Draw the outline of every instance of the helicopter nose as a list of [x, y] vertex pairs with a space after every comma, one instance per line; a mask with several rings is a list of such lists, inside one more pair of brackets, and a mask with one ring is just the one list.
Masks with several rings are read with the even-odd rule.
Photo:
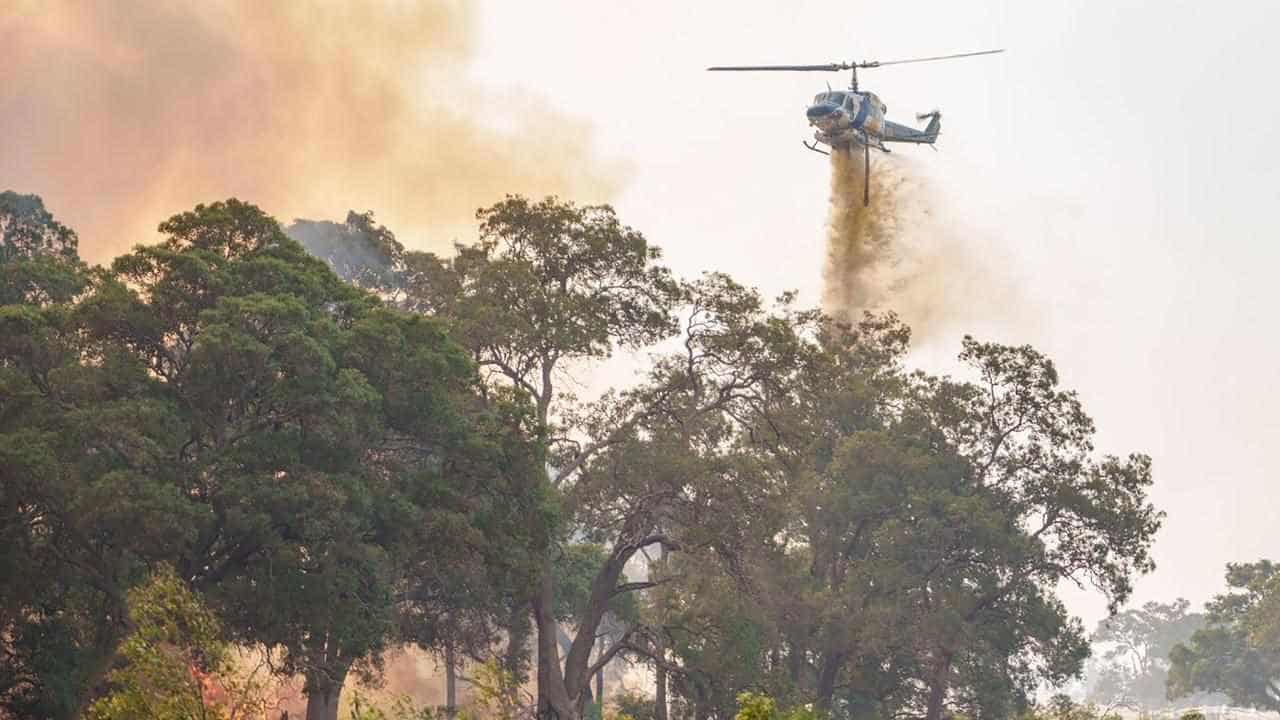
[[837, 105], [825, 103], [821, 103], [810, 106], [806, 112], [807, 117], [811, 120], [823, 117], [829, 115], [837, 109]]

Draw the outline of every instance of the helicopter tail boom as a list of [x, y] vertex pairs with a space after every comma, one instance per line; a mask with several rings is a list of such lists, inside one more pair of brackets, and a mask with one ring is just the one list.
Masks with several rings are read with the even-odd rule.
[[885, 122], [882, 136], [882, 140], [888, 142], [900, 142], [932, 145], [940, 134], [941, 114], [938, 110], [917, 115], [918, 120], [930, 119], [924, 130], [914, 128], [889, 121]]

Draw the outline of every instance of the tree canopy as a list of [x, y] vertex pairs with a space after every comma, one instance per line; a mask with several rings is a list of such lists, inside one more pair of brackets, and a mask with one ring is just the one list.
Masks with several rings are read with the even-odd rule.
[[[305, 675], [309, 695], [336, 714], [336, 694], [352, 664], [377, 664], [378, 651], [408, 632], [412, 641], [431, 646], [456, 619], [483, 607], [437, 587], [466, 583], [483, 588], [489, 573], [511, 575], [521, 562], [510, 546], [539, 548], [550, 517], [536, 477], [543, 453], [519, 401], [482, 392], [472, 362], [437, 321], [385, 307], [377, 298], [344, 283], [254, 206], [233, 200], [200, 206], [160, 224], [166, 241], [121, 255], [80, 298], [46, 306], [12, 305], [0, 309], [5, 390], [1, 441], [9, 531], [17, 536], [11, 563], [44, 580], [6, 600], [6, 638], [34, 668], [8, 684], [63, 708], [50, 716], [69, 716], [82, 706], [133, 624], [124, 598], [148, 565], [167, 561], [220, 612], [230, 637], [278, 652], [281, 672]], [[65, 688], [36, 687], [37, 666], [59, 647], [87, 669]], [[54, 644], [39, 635], [51, 632], [77, 634]]]
[[1206, 627], [1196, 630], [1188, 642], [1176, 645], [1169, 654], [1168, 692], [1171, 698], [1199, 691], [1222, 692], [1239, 705], [1266, 710], [1280, 710], [1280, 644], [1273, 633], [1276, 623], [1276, 608], [1280, 601], [1280, 575], [1275, 564], [1267, 559], [1252, 563], [1228, 564], [1226, 574], [1228, 592], [1215, 596], [1207, 605], [1205, 615]]
[[[721, 273], [676, 278], [643, 234], [621, 222], [612, 208], [511, 196], [478, 212], [478, 238], [447, 257], [409, 250], [369, 213], [349, 213], [344, 224], [299, 219], [287, 231], [257, 207], [235, 199], [198, 206], [161, 222], [162, 243], [137, 248], [94, 270], [75, 258], [75, 237], [32, 199], [6, 193], [0, 308], [0, 571], [25, 581], [0, 587], [0, 713], [72, 718], [106, 697], [127, 698], [140, 678], [169, 678], [152, 645], [178, 637], [137, 592], [162, 566], [175, 569], [157, 588], [202, 621], [193, 646], [249, 645], [268, 650], [279, 674], [304, 678], [308, 719], [333, 720], [347, 676], [376, 677], [385, 650], [408, 644], [484, 660], [504, 713], [513, 708], [532, 653], [539, 717], [578, 720], [599, 709], [591, 681], [619, 659], [650, 665], [658, 679], [653, 719], [726, 720], [734, 714], [863, 717], [1010, 717], [1030, 708], [1036, 688], [1078, 676], [1089, 648], [1083, 628], [1056, 594], [1062, 581], [1095, 588], [1116, 612], [1152, 564], [1149, 547], [1163, 517], [1148, 501], [1152, 465], [1146, 455], [1097, 455], [1091, 418], [1047, 357], [1032, 348], [963, 339], [956, 378], [909, 370], [910, 330], [891, 313], [869, 314], [852, 326], [797, 306], [791, 293], [773, 300]], [[1270, 648], [1280, 626], [1261, 569], [1243, 580], [1249, 593], [1226, 596], [1209, 615], [1229, 640]], [[622, 351], [647, 355], [633, 381], [591, 398], [576, 398], [577, 379]], [[1210, 636], [1196, 633], [1170, 671], [1170, 683], [1214, 684], [1190, 658], [1214, 651]], [[1147, 658], [1163, 640], [1144, 639], [1132, 614], [1118, 616], [1111, 640]]]

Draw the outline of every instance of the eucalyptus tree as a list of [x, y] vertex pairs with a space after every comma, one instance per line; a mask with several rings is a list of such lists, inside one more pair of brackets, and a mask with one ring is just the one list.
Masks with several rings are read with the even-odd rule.
[[1165, 706], [1170, 651], [1177, 645], [1188, 641], [1194, 632], [1205, 626], [1204, 613], [1191, 611], [1188, 600], [1180, 598], [1171, 603], [1148, 602], [1138, 607], [1129, 608], [1099, 622], [1091, 638], [1096, 660], [1091, 662], [1092, 687], [1088, 699], [1102, 704], [1131, 703], [1151, 709]]
[[39, 197], [0, 193], [0, 573], [6, 580], [0, 584], [0, 715], [73, 718], [85, 708], [126, 628], [125, 592], [150, 560], [156, 560], [184, 513], [146, 478], [150, 473], [163, 474], [168, 464], [163, 449], [171, 438], [172, 415], [145, 371], [124, 349], [85, 334], [80, 307], [73, 301], [94, 279], [77, 255], [77, 235], [48, 214]]
[[975, 378], [968, 382], [939, 381], [923, 383], [924, 411], [948, 443], [964, 461], [967, 469], [962, 503], [982, 502], [1011, 524], [992, 534], [993, 523], [980, 526], [996, 555], [990, 558], [975, 557], [959, 543], [939, 566], [939, 572], [956, 572], [958, 580], [929, 614], [941, 620], [930, 634], [927, 717], [936, 718], [965, 677], [998, 669], [1011, 689], [1024, 698], [1038, 680], [1061, 681], [1077, 673], [1087, 653], [1080, 621], [1070, 618], [1055, 595], [1058, 583], [1071, 581], [1097, 589], [1113, 612], [1130, 596], [1134, 577], [1154, 569], [1149, 548], [1164, 516], [1146, 498], [1152, 481], [1150, 458], [1140, 454], [1095, 457], [1092, 438], [1096, 429], [1074, 392], [1059, 388], [1058, 372], [1050, 360], [1028, 346], [1007, 346], [964, 339], [960, 358]]
[[21, 195], [11, 191], [0, 192], [0, 305], [17, 304], [46, 304], [66, 301], [82, 290], [88, 280], [86, 267], [78, 255], [78, 236], [74, 231], [57, 220], [44, 206], [42, 199], [35, 195]]
[[914, 713], [936, 718], [949, 708], [982, 716], [1015, 713], [1039, 682], [1057, 682], [1077, 673], [1088, 650], [1082, 628], [1055, 597], [1056, 584], [1067, 579], [1096, 586], [1113, 607], [1129, 595], [1132, 577], [1150, 569], [1149, 545], [1162, 517], [1146, 499], [1151, 469], [1145, 456], [1093, 458], [1093, 426], [1073, 393], [1059, 389], [1053, 364], [1030, 348], [983, 344], [966, 338], [960, 357], [976, 378], [960, 381], [907, 372], [902, 365], [909, 333], [891, 317], [870, 317], [853, 328], [818, 320], [777, 393], [762, 398], [762, 410], [737, 443], [783, 492], [768, 514], [751, 516], [755, 551], [746, 569], [776, 630], [766, 669], [783, 668], [791, 683], [824, 708], [854, 715]]
[[0, 263], [9, 262], [19, 258], [56, 257], [70, 261], [78, 261], [78, 237], [75, 231], [56, 220], [44, 206], [42, 198], [35, 195], [21, 195], [12, 191], [0, 191]]
[[1187, 642], [1176, 645], [1169, 653], [1170, 666], [1167, 683], [1169, 698], [1175, 698], [1201, 691], [1225, 693], [1235, 704], [1265, 710], [1280, 710], [1280, 643], [1276, 630], [1280, 625], [1280, 574], [1275, 563], [1268, 559], [1252, 563], [1228, 564], [1226, 574], [1228, 591], [1217, 595], [1206, 605], [1205, 627], [1195, 631]]
[[[653, 581], [628, 579], [624, 569], [641, 551], [652, 548], [733, 550], [733, 520], [711, 521], [740, 491], [734, 480], [737, 460], [726, 442], [762, 386], [772, 381], [778, 337], [791, 337], [785, 315], [771, 311], [755, 292], [717, 274], [692, 283], [677, 283], [639, 232], [622, 225], [608, 206], [580, 207], [551, 198], [538, 202], [513, 196], [479, 212], [480, 240], [475, 245], [459, 246], [451, 259], [416, 252], [405, 255], [404, 305], [444, 318], [493, 384], [512, 387], [530, 397], [548, 440], [550, 474], [547, 480], [563, 519], [560, 547], [586, 540], [605, 549], [590, 577], [585, 602], [577, 603], [567, 623], [575, 632], [562, 657], [554, 552], [528, 598], [537, 634], [538, 711], [542, 716], [579, 717], [593, 673], [620, 653], [634, 651], [638, 625], [621, 630], [615, 642], [592, 656], [602, 621], [620, 597], [652, 587]], [[682, 348], [656, 358], [637, 385], [584, 405], [561, 391], [574, 370], [609, 358], [619, 347], [634, 350], [653, 345]]]
[[[5, 638], [17, 648], [59, 646], [49, 629], [61, 632], [77, 671], [54, 669], [44, 674], [72, 687], [50, 716], [73, 716], [93, 694], [130, 622], [123, 598], [147, 567], [165, 561], [210, 599], [236, 640], [264, 644], [281, 659], [280, 671], [305, 675], [309, 718], [333, 718], [344, 679], [351, 668], [375, 670], [379, 649], [405, 639], [430, 646], [467, 628], [468, 642], [488, 642], [492, 603], [484, 593], [440, 592], [440, 587], [487, 587], [492, 579], [526, 573], [528, 563], [513, 545], [540, 556], [550, 516], [536, 476], [543, 457], [529, 407], [513, 397], [481, 392], [474, 364], [436, 320], [387, 308], [376, 297], [348, 285], [284, 235], [276, 221], [251, 205], [230, 199], [177, 215], [159, 226], [166, 240], [121, 256], [74, 304], [9, 306], [0, 311], [4, 388], [0, 440], [8, 535], [37, 562], [27, 565], [41, 596], [15, 599]], [[83, 607], [81, 626], [51, 619], [72, 601]], [[20, 692], [31, 680], [14, 678]]]

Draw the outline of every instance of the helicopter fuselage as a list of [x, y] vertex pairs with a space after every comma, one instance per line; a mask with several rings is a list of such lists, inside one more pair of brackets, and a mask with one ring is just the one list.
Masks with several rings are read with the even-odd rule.
[[815, 140], [834, 147], [841, 147], [868, 141], [874, 146], [880, 145], [879, 141], [885, 127], [886, 106], [875, 94], [865, 91], [844, 90], [819, 93], [806, 111], [809, 124], [815, 128]]

